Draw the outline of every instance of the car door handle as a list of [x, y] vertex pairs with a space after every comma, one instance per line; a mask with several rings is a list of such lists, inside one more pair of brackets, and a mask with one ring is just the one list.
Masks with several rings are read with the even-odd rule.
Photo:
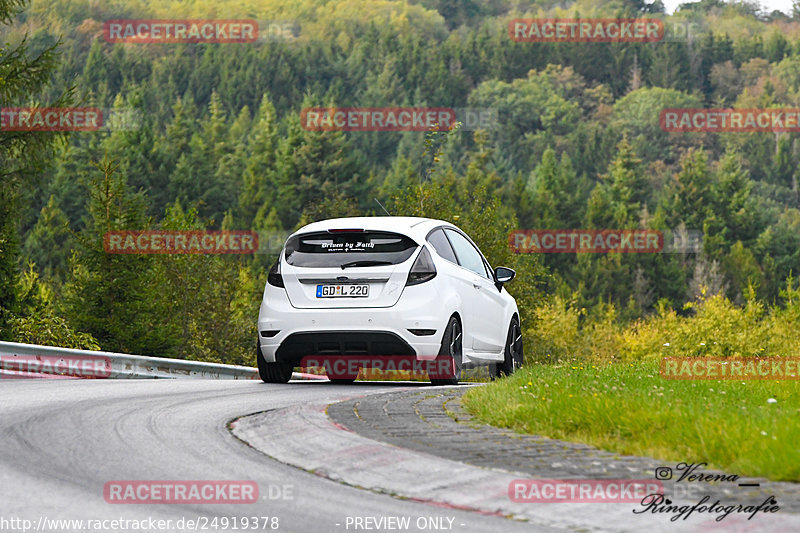
[[473, 287], [476, 289], [481, 289], [481, 287], [480, 283], [476, 282], [472, 282]]

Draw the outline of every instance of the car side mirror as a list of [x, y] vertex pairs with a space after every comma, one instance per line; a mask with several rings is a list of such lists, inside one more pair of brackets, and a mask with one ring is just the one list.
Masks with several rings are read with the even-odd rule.
[[498, 291], [502, 289], [503, 284], [507, 283], [513, 280], [516, 276], [516, 272], [512, 269], [505, 267], [496, 267], [494, 274], [496, 285], [498, 287]]

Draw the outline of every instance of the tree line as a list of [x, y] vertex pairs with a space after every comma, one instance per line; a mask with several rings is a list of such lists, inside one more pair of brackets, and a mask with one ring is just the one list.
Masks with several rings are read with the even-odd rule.
[[[141, 120], [134, 128], [64, 135], [0, 132], [3, 157], [1, 337], [96, 346], [111, 350], [242, 363], [252, 361], [255, 319], [267, 269], [275, 258], [266, 253], [243, 257], [109, 255], [102, 249], [102, 234], [113, 229], [226, 229], [289, 232], [310, 221], [336, 216], [383, 214], [382, 204], [393, 214], [414, 214], [449, 219], [473, 234], [492, 262], [515, 267], [522, 273], [510, 288], [531, 315], [537, 301], [557, 296], [594, 310], [613, 304], [621, 321], [634, 320], [667, 306], [687, 315], [704, 288], [743, 304], [750, 290], [767, 305], [780, 305], [785, 280], [797, 270], [800, 246], [796, 133], [667, 133], [659, 126], [660, 109], [692, 107], [793, 107], [800, 93], [800, 43], [794, 18], [711, 1], [688, 5], [669, 20], [699, 20], [707, 30], [687, 40], [656, 43], [516, 43], [507, 36], [509, 17], [553, 15], [544, 5], [506, 2], [384, 1], [392, 17], [350, 1], [348, 10], [325, 18], [318, 3], [298, 2], [295, 10], [302, 30], [296, 39], [240, 44], [111, 45], [102, 38], [103, 19], [163, 15], [157, 7], [122, 3], [90, 10], [87, 2], [54, 2], [50, 8], [14, 0], [4, 7], [4, 37], [25, 47], [1, 49], [0, 102], [4, 108], [40, 101], [136, 111]], [[520, 228], [690, 229], [704, 233], [702, 251], [689, 254], [512, 254], [507, 244], [508, 231]], [[324, 106], [481, 108], [496, 111], [497, 123], [483, 130], [446, 133], [308, 131], [299, 123], [302, 108]], [[629, 1], [576, 7], [607, 16], [659, 15], [659, 6]], [[212, 3], [196, 2], [198, 17]]]

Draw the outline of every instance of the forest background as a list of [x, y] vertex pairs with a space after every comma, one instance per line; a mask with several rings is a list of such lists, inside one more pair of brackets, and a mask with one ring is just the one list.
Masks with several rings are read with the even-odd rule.
[[[659, 111], [675, 107], [800, 108], [800, 9], [790, 15], [762, 12], [756, 4], [702, 0], [666, 16], [660, 2], [581, 0], [564, 9], [554, 2], [526, 0], [260, 0], [171, 1], [0, 0], [0, 107], [68, 104], [131, 112], [138, 118], [126, 127], [68, 134], [0, 132], [0, 339], [240, 364], [254, 364], [255, 321], [267, 271], [278, 253], [275, 247], [247, 256], [110, 255], [103, 250], [102, 235], [109, 230], [176, 229], [255, 230], [266, 236], [284, 236], [309, 221], [338, 216], [384, 214], [379, 202], [395, 215], [418, 215], [451, 220], [473, 236], [492, 264], [514, 267], [520, 275], [508, 287], [520, 304], [528, 361], [553, 361], [569, 357], [610, 360], [652, 356], [679, 349], [682, 355], [786, 355], [799, 353], [800, 297], [793, 277], [800, 269], [800, 209], [798, 133], [666, 133], [659, 127]], [[570, 228], [688, 230], [703, 232], [702, 248], [692, 253], [622, 254], [514, 254], [507, 244], [510, 230]], [[300, 127], [300, 110], [311, 106], [476, 108], [493, 110], [498, 121], [485, 129], [447, 132], [313, 132]], [[157, 18], [247, 18], [293, 28], [289, 33], [246, 44], [113, 44], [103, 39], [103, 20]], [[519, 17], [579, 17], [660, 17], [668, 28], [692, 28], [687, 34], [655, 43], [521, 43], [508, 37], [508, 20]]]

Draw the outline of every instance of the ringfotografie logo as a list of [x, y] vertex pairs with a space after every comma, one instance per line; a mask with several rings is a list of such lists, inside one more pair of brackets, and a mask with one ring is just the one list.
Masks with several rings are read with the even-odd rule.
[[[776, 513], [780, 508], [774, 495], [770, 495], [758, 504], [723, 503], [718, 498], [712, 502], [712, 496], [705, 495], [694, 504], [677, 505], [662, 492], [649, 494], [639, 502], [641, 507], [633, 510], [633, 514], [642, 514], [646, 513], [671, 515], [669, 521], [674, 522], [680, 519], [687, 520], [693, 513], [717, 515], [715, 521], [720, 522], [733, 514], [746, 514], [748, 522], [760, 513]], [[761, 483], [740, 481], [740, 476], [733, 474], [702, 472], [701, 467], [707, 467], [707, 463], [690, 463], [682, 462], [677, 464], [675, 468], [662, 466], [656, 468], [654, 477], [659, 483], [673, 480], [676, 471], [680, 475], [673, 481], [676, 486], [683, 483], [697, 483], [732, 484], [739, 487], [752, 488], [758, 488]]]

